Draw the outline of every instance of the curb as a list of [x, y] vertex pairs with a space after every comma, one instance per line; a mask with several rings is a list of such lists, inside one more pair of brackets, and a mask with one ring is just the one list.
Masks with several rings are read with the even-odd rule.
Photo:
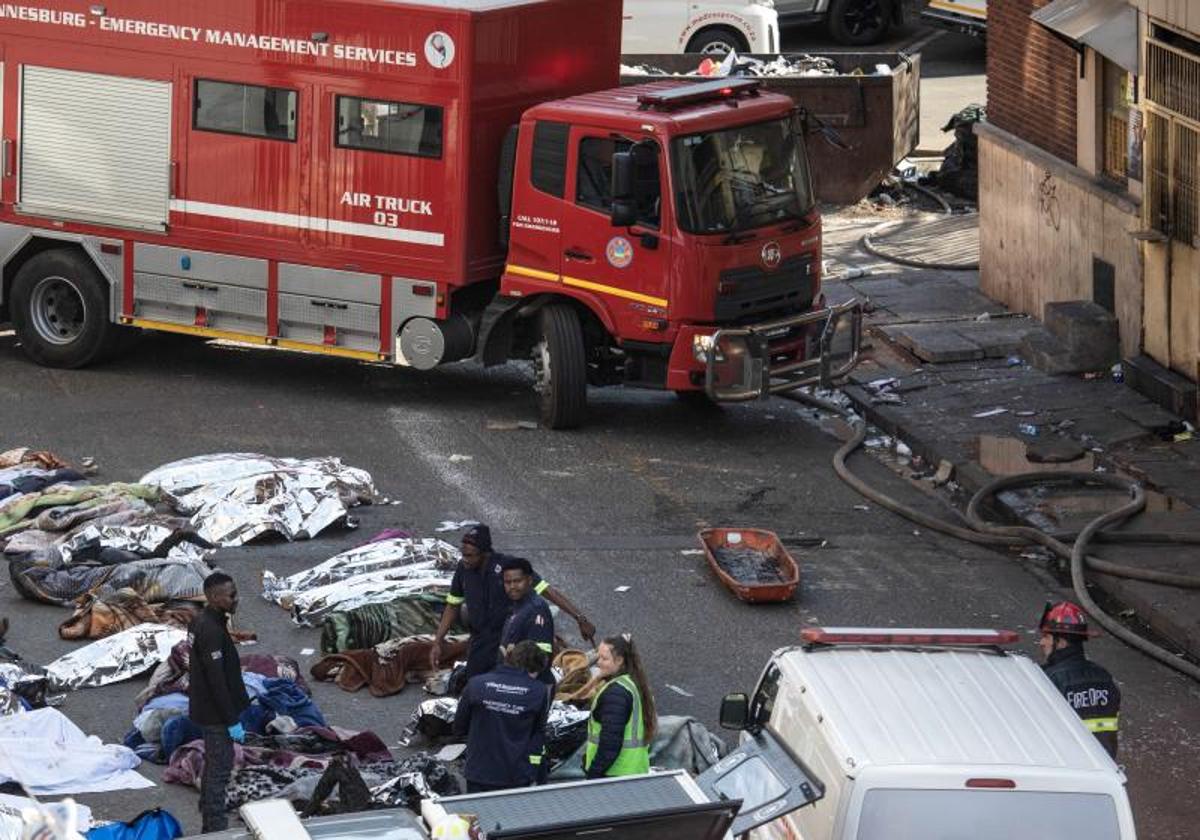
[[[935, 435], [925, 433], [921, 427], [907, 424], [887, 409], [889, 405], [872, 403], [870, 394], [860, 386], [847, 384], [842, 389], [857, 411], [869, 422], [891, 436], [902, 441], [928, 464], [935, 467], [945, 459], [954, 464], [954, 480], [971, 496], [995, 477], [974, 460], [965, 463], [957, 462], [943, 454], [939, 438]], [[1171, 612], [1161, 609], [1163, 587], [1090, 572], [1087, 579], [1107, 597], [1127, 609], [1131, 609], [1153, 630], [1183, 649], [1191, 657], [1200, 659], [1200, 625], [1189, 623]], [[1013, 520], [1028, 525], [1033, 525], [999, 498], [994, 498], [991, 503]]]

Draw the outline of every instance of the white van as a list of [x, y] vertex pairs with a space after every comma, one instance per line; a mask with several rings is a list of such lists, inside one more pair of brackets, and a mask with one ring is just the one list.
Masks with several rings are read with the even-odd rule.
[[778, 17], [772, 0], [624, 0], [622, 54], [701, 53], [711, 55], [723, 55], [732, 50], [742, 53], [775, 53], [780, 50]]
[[822, 799], [757, 829], [750, 835], [757, 840], [922, 840], [941, 838], [1051, 840], [1078, 837], [1090, 840], [1133, 840], [1135, 829], [1121, 771], [1034, 662], [1000, 648], [1019, 639], [1012, 631], [810, 628], [803, 631], [804, 646], [775, 652], [752, 698], [740, 693], [726, 697], [720, 717], [723, 727], [772, 733], [825, 787]]

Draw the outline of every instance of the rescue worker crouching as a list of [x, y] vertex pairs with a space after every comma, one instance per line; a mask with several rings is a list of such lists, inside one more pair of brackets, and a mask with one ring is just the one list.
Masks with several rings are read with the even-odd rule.
[[454, 735], [468, 737], [464, 773], [470, 793], [528, 786], [540, 778], [543, 759], [544, 731], [552, 699], [551, 690], [536, 677], [546, 666], [546, 656], [533, 641], [522, 641], [508, 650], [504, 662], [489, 673], [475, 676], [467, 684], [459, 701], [453, 725]]
[[1065, 601], [1046, 605], [1039, 626], [1042, 635], [1039, 643], [1044, 659], [1043, 670], [1113, 759], [1117, 756], [1121, 694], [1109, 671], [1085, 657], [1084, 641], [1091, 636], [1084, 611], [1074, 603]]
[[640, 657], [629, 634], [604, 639], [599, 647], [596, 665], [605, 681], [593, 698], [587, 733], [583, 765], [586, 777], [592, 779], [604, 777], [646, 774], [650, 767], [650, 746], [656, 730], [656, 715], [654, 702]]

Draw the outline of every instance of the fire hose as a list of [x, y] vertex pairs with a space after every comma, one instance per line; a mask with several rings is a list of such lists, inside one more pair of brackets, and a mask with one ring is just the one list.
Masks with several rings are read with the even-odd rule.
[[[1086, 571], [1183, 588], [1200, 589], [1200, 576], [1178, 574], [1115, 563], [1086, 554], [1092, 541], [1129, 544], [1200, 545], [1200, 533], [1150, 532], [1119, 532], [1104, 530], [1127, 521], [1143, 511], [1146, 503], [1144, 490], [1138, 482], [1112, 474], [1042, 471], [997, 478], [978, 489], [967, 506], [964, 525], [957, 525], [915, 509], [872, 487], [849, 469], [846, 459], [863, 445], [869, 428], [866, 421], [839, 405], [806, 392], [784, 392], [782, 396], [840, 416], [849, 423], [853, 434], [834, 454], [833, 467], [840, 478], [867, 499], [927, 529], [979, 545], [1010, 548], [1038, 544], [1069, 563], [1072, 586], [1079, 604], [1095, 621], [1126, 644], [1190, 678], [1200, 681], [1200, 667], [1139, 635], [1105, 612], [1088, 593]], [[1087, 523], [1079, 532], [1046, 532], [1034, 527], [988, 523], [979, 511], [997, 493], [1033, 485], [1080, 486], [1110, 488], [1128, 495], [1128, 501]]]

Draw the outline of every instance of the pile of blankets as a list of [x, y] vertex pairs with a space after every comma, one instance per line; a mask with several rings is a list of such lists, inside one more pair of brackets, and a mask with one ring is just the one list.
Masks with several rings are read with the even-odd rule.
[[268, 570], [263, 573], [263, 597], [291, 611], [295, 622], [303, 626], [315, 626], [332, 612], [352, 610], [363, 606], [388, 603], [402, 597], [415, 594], [444, 593], [448, 591], [452, 574], [461, 556], [457, 548], [439, 539], [422, 539], [391, 531], [378, 535], [367, 543], [339, 554], [312, 568], [281, 579]]

